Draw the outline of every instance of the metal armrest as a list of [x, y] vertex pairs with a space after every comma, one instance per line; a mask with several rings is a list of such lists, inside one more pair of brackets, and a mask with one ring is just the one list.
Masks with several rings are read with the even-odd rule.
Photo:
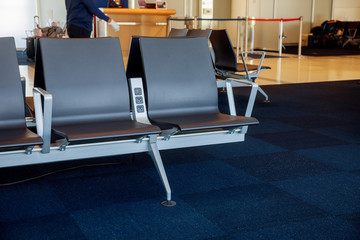
[[227, 92], [229, 106], [230, 112], [231, 115], [235, 116], [237, 115], [235, 106], [235, 102], [232, 87], [235, 86], [247, 86], [245, 85], [251, 86], [251, 90], [247, 106], [245, 113], [245, 117], [251, 117], [256, 97], [259, 87], [257, 83], [247, 81], [247, 80], [234, 79], [228, 78], [228, 79], [217, 82], [225, 82], [225, 84]]
[[[37, 133], [37, 134], [43, 138], [43, 142], [42, 151], [44, 153], [49, 153], [50, 151], [51, 132], [52, 112], [52, 95], [40, 88], [34, 88], [33, 91], [34, 100], [35, 114]], [[44, 103], [44, 108], [42, 105], [42, 98]]]
[[[246, 51], [241, 53], [241, 57], [245, 70], [247, 79], [250, 81], [252, 81], [251, 76], [257, 78], [259, 73], [261, 72], [261, 69], [263, 61], [265, 57], [265, 51]], [[260, 61], [260, 62], [256, 71], [251, 73], [251, 74], [249, 73], [246, 62], [245, 61], [245, 55], [250, 54], [258, 54], [260, 53], [262, 55]]]
[[[245, 117], [251, 117], [256, 97], [259, 88], [258, 84], [254, 82], [250, 82], [246, 80], [233, 79], [229, 79], [224, 80], [226, 81], [226, 86], [229, 105], [230, 113], [231, 115], [236, 116], [236, 110], [234, 97], [232, 88], [234, 84], [235, 85], [240, 86], [249, 85], [251, 86], [251, 90], [248, 102], [245, 113]], [[249, 126], [245, 126], [241, 128], [241, 133], [246, 134]]]

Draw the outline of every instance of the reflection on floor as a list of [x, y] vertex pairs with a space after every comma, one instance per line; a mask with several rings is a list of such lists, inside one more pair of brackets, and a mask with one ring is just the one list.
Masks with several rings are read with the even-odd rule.
[[[359, 65], [360, 59], [360, 55], [344, 56], [318, 57], [302, 56], [283, 54], [283, 58], [266, 58], [263, 64], [271, 67], [271, 70], [267, 70], [261, 73], [257, 82], [260, 85], [269, 85], [295, 83], [318, 82], [330, 81], [347, 80], [360, 79], [360, 70]], [[26, 77], [27, 81], [27, 88], [26, 92], [27, 96], [31, 96], [32, 92], [34, 71], [34, 66], [20, 66], [21, 77], [22, 76]], [[247, 62], [251, 64], [256, 64], [260, 61], [257, 59], [248, 59]], [[276, 53], [266, 53], [269, 55], [276, 55]]]

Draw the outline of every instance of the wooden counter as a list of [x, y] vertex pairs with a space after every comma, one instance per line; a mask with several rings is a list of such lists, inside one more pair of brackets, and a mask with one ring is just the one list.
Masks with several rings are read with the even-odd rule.
[[112, 14], [139, 15], [164, 15], [168, 16], [176, 14], [176, 10], [172, 9], [138, 9], [118, 8], [103, 8], [103, 12], [106, 14]]
[[131, 38], [133, 36], [144, 36], [163, 37], [167, 36], [168, 32], [169, 20], [170, 16], [176, 14], [176, 10], [170, 9], [138, 9], [116, 8], [102, 8], [103, 12], [119, 24], [121, 31], [115, 32], [111, 26], [103, 21], [97, 21], [97, 36], [102, 37], [108, 36], [115, 37], [119, 37], [124, 59], [124, 64], [127, 65], [127, 59], [129, 51]]

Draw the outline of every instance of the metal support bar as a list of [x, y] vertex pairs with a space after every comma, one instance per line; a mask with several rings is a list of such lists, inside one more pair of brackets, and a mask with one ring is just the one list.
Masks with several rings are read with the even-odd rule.
[[246, 16], [245, 25], [245, 47], [244, 51], [246, 52], [248, 48], [248, 22], [249, 24], [248, 16]]
[[314, 24], [315, 14], [315, 10], [316, 0], [311, 0], [311, 14], [310, 29], [311, 29], [315, 26], [313, 26]]
[[164, 135], [164, 136], [163, 140], [165, 141], [169, 141], [171, 137], [180, 132], [180, 130], [178, 129], [169, 129], [171, 130], [166, 131], [168, 130], [164, 130], [162, 131], [162, 135]]
[[159, 150], [177, 149], [182, 148], [191, 147], [204, 146], [220, 144], [229, 143], [239, 142], [243, 142], [245, 135], [240, 133], [240, 131], [235, 134], [229, 134], [227, 129], [220, 131], [192, 133], [179, 134], [172, 137], [170, 141], [161, 141], [161, 136], [157, 143]]
[[63, 140], [62, 138], [59, 142], [62, 144], [59, 146], [59, 150], [61, 151], [65, 151], [67, 146], [69, 145], [69, 143], [67, 139], [65, 137]]
[[283, 38], [283, 22], [282, 19], [279, 23], [279, 39], [278, 46], [279, 56], [283, 55], [282, 54]]
[[258, 89], [258, 90], [265, 98], [264, 102], [270, 102], [269, 98], [268, 97], [268, 96], [260, 86]]
[[301, 56], [302, 54], [302, 30], [303, 22], [303, 18], [304, 17], [300, 16], [299, 27], [299, 37], [298, 52], [298, 56]]
[[256, 97], [259, 87], [257, 83], [252, 83], [252, 86], [248, 102], [245, 114], [245, 117], [251, 117], [255, 101]]
[[248, 80], [243, 80], [235, 79], [231, 78], [231, 81], [232, 87], [239, 86], [244, 86], [249, 85], [251, 86], [251, 90], [247, 106], [245, 113], [245, 117], [251, 117], [253, 109], [255, 102], [256, 96], [259, 89], [259, 85], [257, 83], [251, 82], [246, 81]]
[[150, 147], [149, 154], [152, 158], [161, 180], [166, 192], [166, 201], [163, 201], [161, 204], [168, 207], [177, 205], [176, 204], [176, 202], [172, 201], [171, 198], [171, 190], [167, 177], [163, 164], [159, 151], [157, 144], [157, 135], [150, 135], [149, 138], [150, 138], [149, 143]]
[[[255, 78], [256, 79], [257, 79], [259, 74], [262, 70], [261, 71], [262, 64], [264, 60], [265, 56], [265, 52], [263, 51], [251, 51], [247, 52], [242, 52], [241, 55], [241, 59], [243, 63], [245, 69], [246, 77], [249, 81], [253, 82]], [[259, 53], [261, 54], [261, 58], [256, 71], [252, 71], [251, 74], [250, 74], [245, 61], [245, 58], [248, 53], [254, 54], [255, 53]]]
[[[236, 52], [236, 56], [237, 62], [239, 57], [240, 51], [240, 33], [241, 29], [240, 27], [241, 23], [238, 19], [237, 24], [237, 41]], [[240, 19], [239, 15], [238, 18], [239, 19]]]
[[140, 143], [139, 144], [143, 142], [143, 140], [148, 136], [143, 136], [141, 137], [136, 139], [136, 143]]
[[28, 155], [32, 154], [32, 152], [35, 146], [30, 146], [25, 149], [25, 153]]
[[194, 17], [193, 25], [193, 29], [197, 29], [198, 25], [198, 17]]
[[228, 100], [229, 107], [230, 111], [230, 115], [235, 116], [236, 116], [236, 111], [234, 98], [232, 86], [232, 81], [233, 80], [229, 79], [224, 80], [226, 81], [226, 89]]
[[[227, 90], [227, 91], [229, 102], [229, 106], [231, 115], [236, 114], [235, 102], [233, 105], [233, 108], [230, 104], [232, 102], [229, 98], [232, 98], [230, 97], [229, 96], [232, 95], [233, 96], [232, 92], [232, 87], [239, 86], [251, 86], [251, 90], [248, 102], [245, 113], [245, 117], [251, 117], [257, 93], [260, 88], [257, 83], [253, 82], [250, 82], [245, 79], [241, 80], [242, 79], [229, 78], [225, 80], [219, 80], [217, 81], [217, 85], [218, 87], [222, 87], [226, 86]], [[247, 132], [248, 126], [243, 126], [241, 129], [241, 133], [245, 134]], [[232, 113], [232, 108], [234, 109]]]
[[[52, 112], [52, 95], [40, 88], [34, 88], [33, 90], [34, 102], [36, 122], [37, 134], [43, 138], [43, 142], [42, 151], [44, 153], [49, 153], [50, 151], [51, 132]], [[42, 108], [42, 103], [41, 96], [43, 96], [44, 102], [44, 108]]]
[[231, 129], [229, 132], [229, 134], [235, 134], [238, 130], [242, 128], [243, 127], [238, 127]]

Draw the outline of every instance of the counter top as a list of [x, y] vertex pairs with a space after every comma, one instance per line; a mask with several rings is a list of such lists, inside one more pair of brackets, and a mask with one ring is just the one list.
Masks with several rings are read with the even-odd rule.
[[106, 14], [118, 14], [137, 15], [172, 15], [176, 14], [176, 10], [172, 9], [138, 9], [120, 8], [103, 8], [103, 12]]

